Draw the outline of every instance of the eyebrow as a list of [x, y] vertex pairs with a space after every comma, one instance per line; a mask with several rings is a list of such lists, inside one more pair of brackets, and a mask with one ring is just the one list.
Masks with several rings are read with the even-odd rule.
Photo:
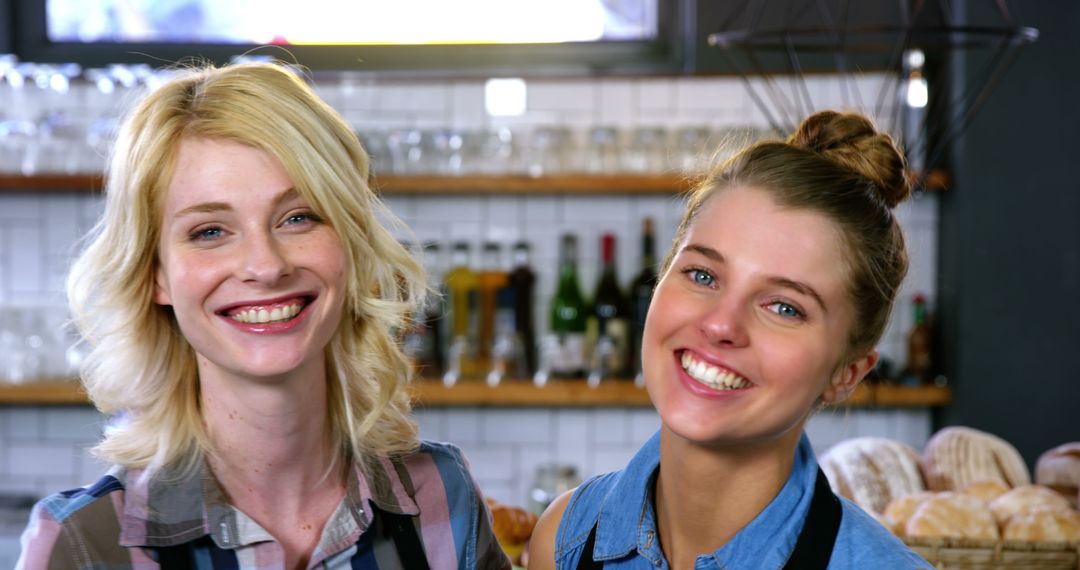
[[[207, 213], [221, 211], [229, 211], [234, 210], [230, 204], [223, 202], [203, 202], [181, 210], [174, 215], [174, 219], [197, 213]], [[299, 195], [294, 186], [284, 190], [276, 196], [273, 200], [272, 206], [275, 208], [286, 201]]]
[[[818, 294], [816, 290], [807, 283], [780, 276], [770, 276], [766, 279], [770, 284], [781, 287], [793, 290], [801, 294], [812, 298], [819, 306], [823, 312], [828, 312], [827, 308], [822, 297]], [[701, 255], [719, 264], [724, 264], [726, 261], [723, 255], [718, 251], [710, 247], [699, 244], [687, 244], [682, 251], [692, 251]]]

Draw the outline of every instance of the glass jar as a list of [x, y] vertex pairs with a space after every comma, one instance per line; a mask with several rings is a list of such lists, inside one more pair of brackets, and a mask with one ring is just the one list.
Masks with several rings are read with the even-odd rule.
[[537, 466], [535, 477], [529, 492], [529, 510], [538, 515], [542, 513], [558, 496], [578, 486], [581, 482], [575, 466], [567, 464], [553, 463], [547, 463]]

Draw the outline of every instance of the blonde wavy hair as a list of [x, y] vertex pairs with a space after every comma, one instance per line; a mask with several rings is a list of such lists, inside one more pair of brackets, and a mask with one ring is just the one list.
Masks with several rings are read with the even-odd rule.
[[342, 241], [350, 265], [343, 318], [327, 349], [327, 395], [332, 443], [346, 458], [407, 453], [419, 444], [406, 387], [414, 372], [397, 338], [427, 291], [425, 271], [383, 224], [401, 225], [368, 185], [369, 159], [350, 126], [293, 71], [277, 63], [245, 63], [218, 68], [207, 66], [181, 71], [134, 106], [120, 130], [106, 176], [104, 212], [69, 274], [67, 290], [75, 324], [91, 348], [82, 368], [82, 381], [93, 404], [106, 415], [121, 414], [93, 451], [104, 459], [133, 469], [178, 464], [191, 468], [213, 450], [200, 418], [198, 376], [194, 351], [182, 335], [170, 308], [152, 302], [163, 204], [182, 138], [199, 137], [240, 142], [278, 158], [297, 190], [319, 216], [328, 221]]

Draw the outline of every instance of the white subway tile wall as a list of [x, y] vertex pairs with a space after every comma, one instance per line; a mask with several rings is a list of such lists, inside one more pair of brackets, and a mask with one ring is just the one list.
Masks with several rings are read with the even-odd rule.
[[[659, 416], [650, 408], [553, 408], [513, 409], [462, 407], [421, 409], [415, 410], [422, 438], [453, 443], [464, 451], [476, 480], [485, 493], [500, 501], [526, 506], [537, 467], [552, 462], [573, 466], [581, 478], [620, 468], [659, 427]], [[42, 495], [91, 483], [105, 473], [107, 466], [89, 454], [88, 448], [100, 438], [104, 417], [89, 407], [0, 406], [0, 492]], [[929, 412], [922, 410], [826, 410], [812, 417], [806, 429], [819, 455], [839, 440], [862, 435], [889, 437], [920, 448], [929, 437]]]
[[[521, 117], [488, 117], [483, 110], [483, 80], [436, 82], [348, 78], [318, 85], [318, 89], [360, 131], [401, 127], [449, 127], [468, 129], [508, 126], [526, 131], [540, 125], [560, 124], [581, 130], [594, 125], [610, 125], [626, 129], [641, 126], [763, 127], [766, 123], [735, 78], [682, 78], [529, 80], [527, 112]], [[559, 235], [571, 231], [579, 236], [581, 282], [587, 294], [598, 276], [600, 233], [611, 231], [618, 237], [617, 272], [624, 284], [638, 272], [640, 223], [645, 216], [655, 217], [660, 253], [670, 245], [682, 207], [681, 197], [654, 195], [603, 196], [591, 195], [480, 195], [446, 196], [390, 195], [385, 201], [410, 229], [398, 237], [447, 244], [461, 239], [473, 244], [474, 258], [482, 241], [528, 239], [533, 247], [533, 264], [540, 273], [536, 308], [540, 327], [547, 327], [547, 299], [553, 294]], [[552, 408], [528, 409], [455, 408], [417, 410], [423, 437], [454, 442], [464, 450], [483, 489], [497, 499], [524, 506], [536, 466], [553, 461], [574, 465], [582, 476], [620, 467], [660, 424], [652, 409], [598, 409]], [[0, 194], [0, 305], [55, 305], [64, 303], [64, 278], [79, 237], [90, 229], [102, 209], [102, 198], [85, 194]], [[100, 435], [101, 417], [88, 408], [0, 406], [0, 490], [42, 494], [89, 482], [105, 470], [85, 449]], [[911, 324], [909, 296], [918, 291], [927, 294], [932, 312], [935, 295], [938, 207], [936, 197], [924, 194], [897, 210], [908, 240], [913, 265], [880, 350], [896, 363], [903, 360], [904, 334]], [[929, 436], [929, 415], [927, 411], [843, 410], [820, 413], [807, 427], [819, 452], [841, 439], [858, 435], [888, 435], [920, 447]], [[815, 86], [812, 94], [818, 107], [852, 107], [842, 91]]]

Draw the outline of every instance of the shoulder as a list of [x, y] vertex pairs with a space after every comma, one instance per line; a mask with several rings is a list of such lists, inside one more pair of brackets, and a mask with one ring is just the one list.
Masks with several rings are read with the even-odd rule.
[[41, 567], [88, 567], [103, 559], [113, 559], [124, 550], [119, 544], [120, 525], [118, 511], [122, 506], [123, 482], [114, 474], [108, 474], [92, 485], [54, 494], [39, 501], [33, 509], [30, 520], [22, 536], [22, 567], [32, 568]]
[[572, 496], [576, 489], [572, 489], [559, 496], [547, 507], [538, 520], [529, 541], [529, 556], [530, 568], [543, 570], [554, 567], [556, 534], [561, 521]]
[[843, 514], [830, 568], [861, 568], [872, 567], [884, 570], [893, 569], [929, 569], [933, 567], [869, 515], [852, 502], [844, 498], [840, 498], [843, 508]]
[[459, 448], [449, 443], [422, 441], [415, 451], [399, 458], [400, 465], [405, 469], [414, 486], [419, 487], [435, 484], [440, 484], [446, 488], [448, 493], [462, 492], [473, 494], [471, 490], [475, 485], [465, 456]]
[[582, 546], [598, 520], [601, 505], [622, 472], [617, 471], [591, 477], [576, 488], [562, 494], [549, 505], [539, 519], [530, 542], [529, 553], [530, 569], [535, 562], [538, 568], [554, 568], [557, 562], [564, 561], [569, 552]]

